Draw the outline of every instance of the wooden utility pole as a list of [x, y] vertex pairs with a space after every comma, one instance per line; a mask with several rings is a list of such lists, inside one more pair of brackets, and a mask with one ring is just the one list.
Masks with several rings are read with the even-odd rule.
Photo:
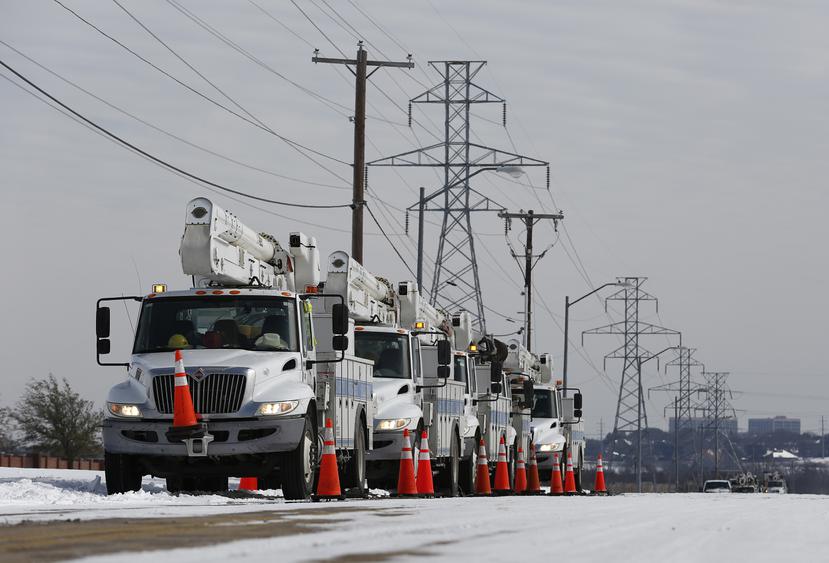
[[525, 325], [524, 330], [526, 347], [529, 352], [532, 346], [532, 271], [536, 262], [544, 256], [546, 250], [539, 255], [533, 255], [533, 229], [536, 223], [543, 219], [553, 220], [557, 226], [558, 221], [563, 219], [563, 214], [536, 214], [532, 209], [527, 212], [500, 212], [498, 216], [508, 221], [512, 219], [519, 219], [524, 223], [526, 230], [525, 255], [525, 264], [523, 269], [525, 298]]
[[[365, 127], [366, 105], [366, 86], [367, 80], [379, 67], [415, 68], [410, 54], [406, 62], [378, 61], [369, 61], [367, 53], [363, 48], [363, 42], [359, 41], [356, 59], [318, 57], [316, 50], [311, 62], [318, 63], [344, 64], [356, 77], [355, 88], [354, 143], [352, 221], [352, 257], [363, 265], [363, 208], [366, 202], [364, 193], [365, 181]], [[369, 74], [368, 67], [376, 67]]]

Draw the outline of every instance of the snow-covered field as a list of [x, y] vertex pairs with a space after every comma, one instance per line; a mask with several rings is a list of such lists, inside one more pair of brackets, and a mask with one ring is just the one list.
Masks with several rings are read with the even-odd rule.
[[[824, 532], [829, 528], [829, 497], [796, 495], [624, 495], [609, 497], [524, 497], [349, 501], [333, 503], [285, 503], [273, 493], [260, 497], [168, 495], [161, 482], [146, 480], [143, 492], [107, 497], [100, 472], [0, 469], [0, 521], [8, 524], [38, 520], [170, 518], [176, 527], [188, 527], [186, 516], [226, 515], [226, 520], [210, 520], [210, 525], [232, 530], [234, 526], [289, 526], [302, 530], [259, 538], [166, 550], [161, 560], [198, 563], [236, 559], [250, 561], [298, 561], [337, 558], [344, 560], [408, 560], [428, 556], [435, 560], [530, 561], [563, 557], [572, 561], [671, 561], [777, 561], [782, 560], [829, 561], [829, 543]], [[132, 552], [98, 554], [89, 561], [158, 562], [159, 551]], [[152, 540], [145, 542], [146, 550], [154, 547]], [[251, 512], [263, 513], [252, 519]]]

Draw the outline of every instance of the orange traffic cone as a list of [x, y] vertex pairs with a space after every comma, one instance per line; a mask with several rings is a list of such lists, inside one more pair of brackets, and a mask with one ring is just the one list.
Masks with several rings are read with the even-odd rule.
[[434, 497], [434, 490], [432, 470], [428, 442], [428, 432], [424, 430], [421, 436], [421, 440], [418, 466], [416, 479], [417, 493], [423, 497]]
[[577, 494], [577, 490], [575, 485], [575, 481], [572, 462], [572, 456], [570, 452], [568, 452], [568, 457], [567, 461], [565, 478], [564, 491], [565, 495], [572, 495]]
[[337, 461], [333, 431], [333, 422], [329, 417], [325, 422], [324, 444], [321, 462], [319, 472], [319, 476], [316, 494], [312, 496], [312, 500], [316, 501], [321, 500], [330, 500], [337, 499], [341, 500], [345, 498], [341, 491], [339, 478]]
[[523, 452], [523, 448], [519, 446], [518, 450], [514, 480], [514, 489], [515, 493], [520, 494], [524, 493], [527, 488], [527, 478], [526, 469]]
[[[173, 426], [167, 431], [166, 435], [169, 441], [174, 442], [203, 439], [208, 442], [213, 440], [212, 436], [206, 434], [206, 426], [199, 423], [194, 408], [187, 378], [184, 368], [181, 350], [175, 350], [175, 357], [174, 395], [173, 414]], [[188, 451], [192, 447], [192, 442], [188, 442]], [[207, 447], [203, 443], [199, 451]]]
[[237, 490], [244, 491], [253, 491], [258, 490], [258, 479], [255, 477], [241, 477], [239, 486]]
[[409, 429], [404, 429], [403, 438], [403, 444], [401, 453], [398, 482], [397, 487], [397, 496], [417, 496], [418, 492], [413, 461], [412, 447], [410, 437]]
[[604, 475], [602, 459], [601, 453], [599, 453], [597, 463], [596, 471], [595, 484], [593, 493], [600, 495], [607, 495], [608, 493], [606, 486]]
[[487, 496], [491, 495], [491, 491], [489, 469], [484, 439], [480, 439], [479, 450], [476, 465], [477, 474], [476, 475], [475, 492], [476, 496]]
[[183, 363], [182, 355], [180, 350], [175, 350], [175, 391], [174, 393], [173, 426], [177, 428], [188, 428], [198, 426], [197, 418], [194, 409], [188, 382]]
[[503, 436], [501, 436], [499, 445], [495, 476], [495, 480], [493, 492], [499, 495], [506, 495], [512, 493], [509, 482], [508, 468], [507, 461], [505, 440]]
[[532, 495], [542, 493], [535, 449], [533, 442], [531, 441], [529, 446], [530, 454], [529, 460], [527, 466], [528, 466], [527, 475], [528, 484], [526, 489], [523, 494]]
[[562, 477], [561, 473], [558, 452], [554, 456], [554, 461], [551, 479], [550, 491], [549, 495], [558, 496], [563, 494]]

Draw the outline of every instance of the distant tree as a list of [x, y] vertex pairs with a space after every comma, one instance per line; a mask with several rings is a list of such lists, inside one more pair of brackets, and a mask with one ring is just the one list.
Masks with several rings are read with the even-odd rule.
[[0, 452], [10, 453], [16, 450], [18, 446], [18, 442], [15, 438], [15, 432], [14, 423], [12, 417], [12, 411], [8, 408], [0, 408]]
[[40, 380], [33, 380], [28, 384], [23, 396], [11, 413], [11, 417], [17, 421], [24, 440], [28, 445], [36, 447], [47, 453], [67, 458], [70, 464], [80, 456], [96, 453], [100, 450], [99, 431], [102, 420], [102, 413], [95, 409], [92, 401], [84, 399], [72, 389], [64, 377], [61, 383], [50, 373], [47, 378]]

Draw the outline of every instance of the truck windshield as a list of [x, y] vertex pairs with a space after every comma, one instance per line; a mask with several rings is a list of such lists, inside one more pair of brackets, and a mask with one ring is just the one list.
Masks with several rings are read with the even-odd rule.
[[555, 395], [551, 390], [545, 389], [535, 389], [534, 392], [535, 403], [532, 409], [532, 418], [557, 418]]
[[142, 307], [133, 354], [168, 351], [179, 349], [240, 349], [270, 351], [298, 351], [298, 334], [295, 304], [293, 300], [280, 297], [259, 296], [253, 297], [210, 297], [157, 298], [145, 301]]
[[355, 355], [359, 357], [374, 361], [374, 376], [381, 377], [404, 379], [410, 379], [410, 360], [408, 336], [395, 333], [355, 331]]

